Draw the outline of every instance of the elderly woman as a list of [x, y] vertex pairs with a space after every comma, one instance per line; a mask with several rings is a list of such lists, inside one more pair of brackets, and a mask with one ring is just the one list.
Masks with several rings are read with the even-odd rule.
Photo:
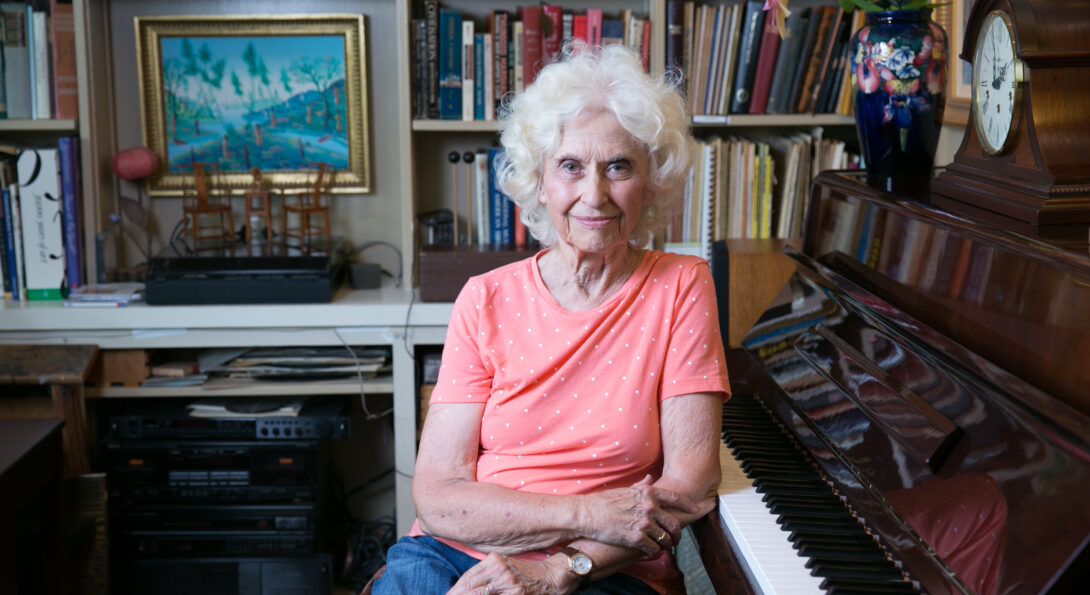
[[375, 593], [665, 593], [684, 589], [670, 552], [683, 526], [712, 509], [720, 472], [718, 449], [722, 404], [729, 391], [709, 269], [704, 260], [645, 249], [653, 235], [664, 227], [688, 174], [692, 150], [684, 101], [668, 82], [647, 77], [633, 52], [611, 45], [599, 53], [566, 51], [563, 61], [544, 67], [534, 84], [512, 103], [500, 137], [507, 154], [497, 177], [502, 188], [521, 208], [523, 222], [546, 249], [529, 258], [469, 280], [454, 304], [437, 384], [421, 438], [412, 489], [419, 519], [413, 531], [388, 552], [386, 574], [375, 584]]

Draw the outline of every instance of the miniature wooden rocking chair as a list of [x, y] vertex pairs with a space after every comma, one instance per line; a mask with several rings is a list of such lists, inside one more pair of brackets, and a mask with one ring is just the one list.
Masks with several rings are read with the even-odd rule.
[[[187, 249], [196, 251], [220, 249], [233, 242], [235, 238], [229, 194], [219, 199], [212, 199], [209, 181], [208, 163], [194, 162], [190, 166], [193, 170], [193, 189], [184, 189], [183, 200], [183, 209], [186, 220], [185, 233]], [[205, 227], [202, 232], [202, 217], [218, 215], [218, 224], [213, 227]]]
[[[322, 237], [328, 239], [330, 232], [329, 207], [325, 197], [332, 182], [332, 172], [329, 165], [324, 163], [316, 163], [317, 170], [314, 184], [312, 190], [307, 193], [300, 194], [294, 203], [290, 203], [285, 199], [283, 206], [282, 229], [282, 236], [285, 244], [289, 244], [289, 239], [297, 240], [300, 247], [309, 247], [311, 243], [311, 238]], [[289, 227], [289, 218], [294, 213], [298, 219], [298, 227]], [[310, 221], [312, 216], [320, 216], [320, 225], [316, 226]]]
[[273, 239], [270, 193], [268, 189], [264, 188], [262, 174], [259, 168], [255, 166], [251, 169], [253, 177], [250, 188], [244, 193], [245, 205], [245, 241], [248, 247], [252, 244], [253, 235], [254, 219], [263, 217], [265, 221], [266, 243], [270, 249]]

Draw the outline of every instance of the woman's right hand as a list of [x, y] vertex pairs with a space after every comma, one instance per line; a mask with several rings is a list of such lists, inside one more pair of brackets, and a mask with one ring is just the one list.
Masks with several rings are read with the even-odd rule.
[[650, 474], [630, 487], [614, 489], [583, 496], [579, 525], [585, 538], [614, 545], [636, 549], [647, 555], [656, 555], [680, 539], [681, 522], [676, 515], [667, 509], [673, 509], [681, 513], [693, 514], [699, 512], [699, 506], [689, 498], [674, 491], [653, 486]]

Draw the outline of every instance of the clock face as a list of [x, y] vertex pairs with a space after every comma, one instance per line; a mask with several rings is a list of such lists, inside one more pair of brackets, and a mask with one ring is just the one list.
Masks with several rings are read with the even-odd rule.
[[1011, 22], [1006, 13], [995, 11], [987, 14], [977, 37], [972, 72], [972, 104], [976, 132], [985, 150], [991, 154], [1000, 153], [1009, 147], [1017, 121], [1016, 117], [1020, 104], [1021, 65], [1016, 56]]
[[593, 563], [590, 558], [584, 555], [575, 555], [572, 560], [573, 569], [577, 574], [582, 575], [589, 574], [592, 570]]

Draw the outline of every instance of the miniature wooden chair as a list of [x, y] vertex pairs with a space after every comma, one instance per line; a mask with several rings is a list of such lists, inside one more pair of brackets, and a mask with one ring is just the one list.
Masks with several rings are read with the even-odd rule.
[[[212, 200], [209, 180], [208, 163], [194, 162], [190, 166], [193, 170], [193, 188], [185, 190], [183, 196], [183, 209], [186, 219], [185, 236], [191, 241], [192, 249], [197, 252], [207, 249], [218, 249], [232, 242], [235, 238], [229, 194], [218, 200]], [[202, 232], [202, 217], [218, 215], [218, 225], [206, 229], [212, 233]], [[202, 246], [202, 242], [215, 241], [212, 245]], [[187, 248], [191, 243], [187, 241]]]
[[[311, 192], [299, 194], [295, 203], [284, 202], [282, 221], [282, 235], [284, 242], [288, 243], [289, 238], [298, 240], [300, 246], [308, 246], [312, 237], [329, 237], [330, 231], [329, 208], [325, 196], [331, 184], [332, 173], [329, 169], [330, 165], [323, 163], [316, 163], [317, 170], [315, 181]], [[298, 219], [298, 227], [289, 227], [289, 218], [294, 213]], [[315, 226], [311, 221], [312, 216], [320, 216], [320, 226]]]
[[262, 173], [256, 166], [251, 169], [253, 177], [250, 188], [244, 193], [245, 205], [245, 240], [248, 247], [252, 243], [254, 219], [262, 216], [265, 220], [266, 242], [271, 246], [273, 238], [270, 196], [269, 190], [263, 187]]

